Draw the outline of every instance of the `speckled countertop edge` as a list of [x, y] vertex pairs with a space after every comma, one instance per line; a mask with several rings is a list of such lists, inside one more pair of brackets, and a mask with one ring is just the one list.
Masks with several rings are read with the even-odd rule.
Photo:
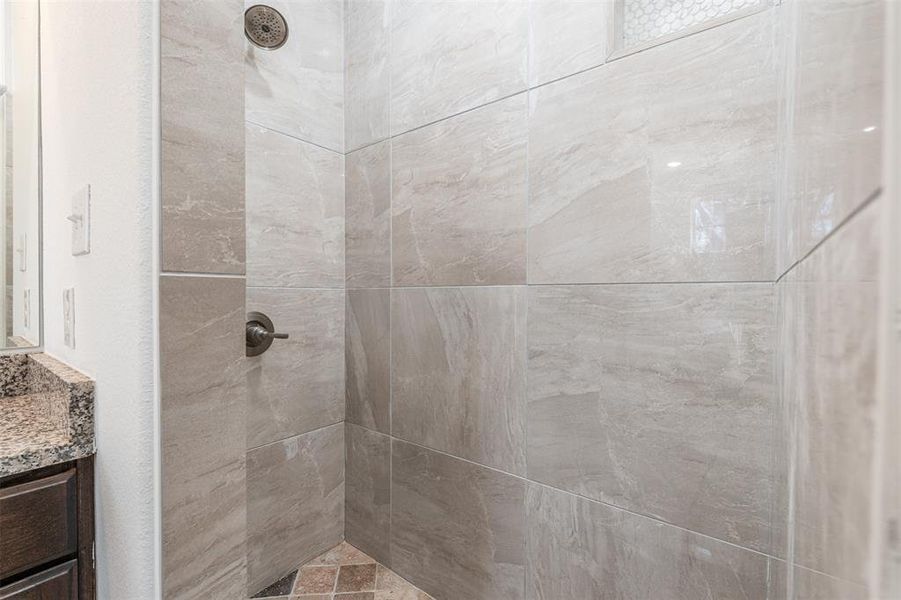
[[[26, 354], [27, 364], [19, 358], [4, 357], [0, 365], [0, 388], [5, 396], [46, 394], [69, 400], [64, 406], [59, 407], [61, 426], [68, 430], [68, 442], [64, 444], [53, 443], [43, 444], [37, 439], [23, 451], [10, 454], [0, 454], [0, 477], [16, 474], [39, 468], [88, 456], [95, 452], [94, 422], [94, 382], [84, 374], [45, 354]], [[26, 429], [28, 425], [24, 425], [14, 432], [17, 442], [28, 441], [28, 435], [39, 435]]]

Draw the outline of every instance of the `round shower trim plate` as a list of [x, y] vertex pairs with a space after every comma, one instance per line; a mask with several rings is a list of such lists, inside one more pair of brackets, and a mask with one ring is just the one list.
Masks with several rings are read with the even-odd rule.
[[275, 50], [282, 47], [288, 39], [288, 24], [283, 15], [276, 9], [266, 5], [258, 4], [247, 9], [244, 14], [244, 29], [246, 38], [255, 46], [264, 50]]

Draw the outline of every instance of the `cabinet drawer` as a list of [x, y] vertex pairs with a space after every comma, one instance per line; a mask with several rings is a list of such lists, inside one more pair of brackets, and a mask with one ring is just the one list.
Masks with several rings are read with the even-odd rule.
[[77, 548], [77, 529], [76, 472], [74, 468], [64, 472], [33, 481], [13, 485], [0, 489], [0, 578], [5, 578], [56, 559], [75, 553]]
[[0, 589], [0, 600], [74, 600], [78, 599], [77, 562], [73, 560], [28, 577]]

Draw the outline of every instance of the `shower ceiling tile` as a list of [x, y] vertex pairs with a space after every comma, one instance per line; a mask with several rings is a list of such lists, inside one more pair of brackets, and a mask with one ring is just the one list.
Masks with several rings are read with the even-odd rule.
[[247, 125], [247, 274], [249, 286], [308, 287], [344, 287], [344, 159], [341, 155], [254, 125]]
[[603, 67], [530, 91], [529, 172], [530, 196], [529, 283], [589, 283], [677, 281], [739, 281], [772, 279], [774, 268], [772, 221], [776, 168], [776, 80], [771, 13], [767, 12], [612, 62]]
[[453, 598], [522, 600], [525, 572], [524, 480], [420, 447], [394, 440], [392, 449], [391, 569], [436, 598]]
[[528, 18], [528, 4], [520, 0], [473, 0], [467, 1], [393, 0], [391, 4], [391, 53], [390, 57], [391, 89], [391, 134], [394, 135], [526, 89]]
[[345, 207], [346, 217], [346, 283], [348, 288], [379, 287], [390, 287], [391, 277], [390, 235], [391, 217], [390, 142], [382, 142], [348, 154], [345, 159], [346, 175]]
[[289, 339], [275, 341], [270, 349], [259, 357], [246, 358], [248, 415], [247, 432], [247, 447], [251, 448], [342, 421], [344, 417], [344, 292], [340, 290], [303, 290], [260, 288], [247, 288], [247, 309], [263, 312], [272, 319], [277, 330], [289, 334]]
[[260, 589], [308, 560], [340, 543], [343, 539], [344, 511], [344, 425], [341, 423], [251, 450], [247, 454], [247, 547], [249, 590]]
[[533, 87], [604, 63], [612, 50], [611, 28], [614, 8], [614, 0], [530, 0], [530, 41], [529, 82]]
[[526, 288], [508, 286], [393, 290], [391, 296], [392, 402], [392, 434], [397, 437], [516, 474], [525, 475], [524, 418], [526, 355]]
[[481, 285], [525, 283], [526, 237], [526, 169], [527, 117], [525, 93], [406, 134], [392, 140], [392, 218], [393, 280], [395, 285]]
[[[246, 116], [248, 121], [339, 152], [344, 152], [344, 113], [343, 4], [342, 0], [270, 0], [268, 4], [283, 14], [288, 24], [289, 34], [285, 45], [274, 51], [259, 49], [247, 41], [245, 45], [245, 78]], [[247, 0], [246, 7], [257, 4], [256, 0]]]
[[551, 286], [530, 289], [528, 322], [529, 380], [527, 465], [529, 478], [695, 531], [761, 551], [769, 550], [770, 530], [772, 430], [775, 406], [774, 373], [774, 293], [772, 284], [663, 284], [600, 286]]
[[608, 506], [529, 482], [527, 495], [528, 561], [527, 597], [531, 600], [665, 598], [669, 600], [695, 600], [701, 598], [740, 598], [751, 599], [776, 598], [767, 595], [768, 561], [766, 556]]

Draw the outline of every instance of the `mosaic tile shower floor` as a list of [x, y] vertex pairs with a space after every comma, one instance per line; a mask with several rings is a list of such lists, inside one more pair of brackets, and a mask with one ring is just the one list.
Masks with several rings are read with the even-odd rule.
[[265, 598], [269, 600], [433, 600], [431, 596], [420, 590], [393, 572], [350, 544], [344, 542], [305, 564], [298, 569], [254, 595], [254, 599]]

